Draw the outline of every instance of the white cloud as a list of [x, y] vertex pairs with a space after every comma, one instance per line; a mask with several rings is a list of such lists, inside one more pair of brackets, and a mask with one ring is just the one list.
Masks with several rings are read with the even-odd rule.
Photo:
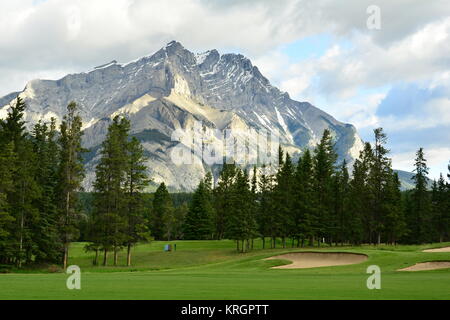
[[[447, 87], [450, 76], [450, 7], [447, 0], [423, 1], [395, 0], [378, 0], [376, 4], [381, 8], [381, 30], [367, 30], [367, 6], [374, 4], [372, 0], [349, 0], [344, 3], [330, 0], [238, 0], [170, 0], [44, 0], [1, 0], [0, 5], [0, 30], [5, 30], [0, 38], [0, 96], [23, 88], [26, 82], [34, 78], [59, 78], [67, 73], [84, 71], [114, 59], [124, 62], [152, 53], [171, 40], [178, 40], [191, 50], [200, 51], [214, 48], [229, 52], [238, 51], [247, 54], [268, 79], [300, 101], [310, 101], [342, 121], [352, 122], [362, 130], [368, 130], [373, 126], [382, 126], [402, 134], [410, 127], [423, 128], [435, 128], [449, 123], [448, 113], [450, 92], [428, 100], [423, 109], [425, 116], [413, 112], [402, 115], [377, 115], [377, 108], [391, 87], [404, 83], [422, 81], [431, 89], [435, 87]], [[283, 46], [308, 36], [324, 34], [330, 35], [335, 42], [323, 55], [299, 61], [282, 51]], [[440, 141], [442, 146], [449, 141]]]
[[356, 94], [358, 88], [377, 88], [386, 84], [404, 81], [416, 81], [426, 79], [435, 73], [448, 72], [450, 68], [450, 17], [444, 20], [431, 23], [418, 31], [387, 47], [383, 47], [376, 44], [368, 34], [356, 34], [351, 39], [352, 46], [346, 49], [336, 45], [329, 49], [326, 54], [316, 59], [310, 59], [299, 62], [295, 69], [299, 70], [309, 70], [311, 74], [320, 75], [319, 90], [321, 94], [340, 99], [348, 98]]
[[[368, 81], [361, 74], [365, 61], [373, 61], [376, 45], [384, 46], [405, 38], [426, 24], [448, 16], [450, 10], [444, 1], [435, 1], [432, 5], [421, 1], [411, 2], [381, 0], [377, 3], [382, 8], [383, 24], [379, 33], [366, 30], [367, 8], [373, 1], [350, 0], [343, 4], [328, 0], [233, 1], [166, 0], [50, 0], [44, 1], [22, 0], [2, 0], [0, 4], [1, 19], [0, 29], [5, 31], [0, 39], [0, 77], [4, 77], [6, 66], [19, 71], [40, 72], [54, 68], [83, 70], [110, 60], [128, 61], [153, 52], [174, 38], [194, 50], [205, 50], [210, 48], [237, 50], [247, 53], [253, 58], [261, 57], [278, 46], [291, 42], [306, 36], [327, 32], [346, 38], [352, 37], [355, 32], [365, 35], [360, 37], [364, 50], [373, 45], [365, 59], [360, 59], [361, 52], [343, 52], [336, 57], [324, 57], [317, 65], [317, 71], [333, 73], [340, 64], [344, 62], [341, 77], [334, 76], [336, 84], [323, 81], [324, 88], [335, 92], [344, 86], [353, 85], [359, 81]], [[417, 35], [411, 46], [426, 49], [429, 42], [445, 43], [447, 28], [429, 30], [435, 34], [434, 38]], [[22, 80], [20, 84], [14, 83], [0, 88], [0, 95], [24, 85]], [[433, 52], [432, 46], [425, 51], [423, 59], [428, 59], [429, 52]], [[285, 79], [288, 87], [292, 89], [292, 81]], [[392, 52], [386, 52], [382, 60]], [[403, 14], [408, 9], [408, 15]]]
[[238, 50], [257, 56], [264, 52], [281, 44], [294, 40], [303, 35], [298, 18], [299, 11], [294, 8], [299, 4], [297, 0], [284, 0], [276, 3], [262, 2], [258, 3], [242, 1], [228, 7], [218, 7], [212, 3], [195, 0], [144, 0], [87, 0], [48, 0], [35, 5], [33, 0], [16, 1], [5, 0], [0, 2], [0, 11], [2, 15], [0, 22], [0, 30], [6, 30], [0, 39], [0, 95], [22, 88], [25, 84], [25, 79], [15, 76], [17, 81], [3, 80], [10, 77], [11, 72], [46, 73], [53, 68], [83, 71], [101, 63], [115, 59], [121, 61], [129, 61], [157, 50], [166, 43], [174, 39], [183, 43], [187, 48], [200, 51], [212, 48]]
[[391, 133], [407, 130], [413, 130], [428, 129], [446, 125], [450, 126], [450, 100], [447, 98], [439, 98], [431, 100], [424, 105], [420, 113], [415, 113], [399, 116], [390, 115], [386, 117], [380, 117], [377, 119], [377, 123], [382, 126]]
[[[442, 147], [440, 148], [432, 148], [430, 149], [424, 148], [425, 157], [427, 160], [427, 164], [430, 169], [429, 174], [429, 178], [434, 179], [438, 179], [441, 172], [445, 177], [448, 171], [446, 166], [449, 164], [450, 156], [450, 147]], [[396, 166], [396, 168], [402, 170], [412, 172], [414, 169], [414, 160], [417, 156], [415, 154], [417, 150], [413, 150], [401, 153], [397, 153], [392, 156], [393, 162]]]

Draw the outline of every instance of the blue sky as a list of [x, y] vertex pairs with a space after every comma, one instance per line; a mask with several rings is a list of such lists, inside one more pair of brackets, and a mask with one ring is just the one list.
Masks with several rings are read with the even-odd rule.
[[222, 52], [238, 52], [247, 55], [269, 80], [297, 100], [310, 102], [331, 114], [341, 121], [354, 124], [364, 140], [371, 141], [373, 129], [380, 126], [387, 132], [394, 165], [398, 169], [411, 170], [415, 151], [423, 146], [428, 157], [432, 177], [438, 177], [439, 172], [446, 172], [450, 153], [450, 6], [443, 0], [429, 2], [418, 0], [376, 1], [380, 11], [380, 29], [369, 29], [367, 8], [374, 3], [370, 0], [347, 0], [344, 5], [340, 1], [318, 0], [246, 0], [234, 1], [212, 0], [90, 0], [1, 0], [0, 5], [0, 30], [9, 30], [0, 37], [0, 96], [23, 88], [27, 81], [36, 78], [56, 79], [68, 73], [85, 71], [114, 59], [124, 62], [152, 53], [172, 40], [176, 40], [192, 51], [199, 52], [215, 48]]
[[[437, 178], [441, 172], [446, 174], [450, 156], [450, 86], [448, 74], [448, 65], [443, 70], [422, 75], [415, 80], [409, 78], [383, 82], [363, 82], [352, 87], [352, 92], [346, 92], [349, 87], [337, 85], [339, 76], [332, 74], [331, 80], [329, 71], [321, 72], [319, 60], [338, 47], [340, 52], [334, 58], [343, 64], [337, 67], [337, 72], [343, 67], [351, 67], [345, 58], [346, 52], [352, 54], [356, 48], [348, 38], [338, 39], [330, 34], [317, 34], [279, 47], [275, 53], [286, 62], [278, 67], [286, 72], [275, 72], [271, 79], [294, 98], [302, 101], [307, 100], [333, 115], [339, 120], [354, 124], [363, 140], [373, 141], [373, 129], [380, 126], [384, 128], [388, 135], [388, 148], [391, 149], [395, 168], [411, 171], [413, 167], [414, 152], [422, 146], [428, 156], [431, 178]], [[302, 73], [306, 73], [306, 85], [301, 77]], [[354, 63], [359, 63], [356, 57]], [[262, 65], [266, 62], [263, 58]]]

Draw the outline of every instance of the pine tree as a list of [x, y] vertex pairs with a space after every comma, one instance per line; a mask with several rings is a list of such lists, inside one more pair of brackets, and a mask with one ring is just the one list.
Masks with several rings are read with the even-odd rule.
[[363, 240], [369, 243], [372, 241], [375, 228], [375, 223], [373, 213], [370, 205], [373, 201], [373, 195], [370, 183], [370, 176], [374, 161], [374, 155], [372, 147], [370, 143], [366, 142], [363, 149], [360, 154], [360, 158], [355, 161], [351, 191], [352, 206], [351, 207], [353, 225], [353, 231], [354, 240], [358, 243]]
[[214, 230], [213, 217], [213, 206], [211, 202], [211, 190], [208, 176], [206, 179], [201, 181], [194, 194], [186, 216], [183, 233], [184, 233], [184, 238], [188, 240], [202, 240], [211, 239]]
[[409, 224], [409, 228], [414, 239], [409, 239], [414, 243], [422, 243], [431, 241], [430, 228], [432, 223], [430, 214], [431, 210], [431, 200], [427, 188], [427, 184], [429, 168], [427, 166], [426, 160], [424, 156], [423, 148], [421, 148], [416, 152], [415, 166], [414, 170], [415, 174], [412, 179], [415, 183], [415, 187], [412, 192], [412, 210]]
[[246, 251], [253, 249], [253, 241], [258, 235], [258, 231], [257, 218], [255, 207], [255, 196], [256, 180], [250, 185], [250, 179], [247, 171], [244, 169], [242, 180], [237, 179], [237, 186], [242, 188], [243, 193], [241, 195], [241, 199], [243, 208], [245, 209], [244, 214], [244, 219], [246, 238]]
[[[13, 186], [13, 182], [12, 178], [13, 174], [10, 164], [15, 162], [12, 143], [6, 144], [1, 143], [2, 139], [0, 139], [0, 264], [9, 264], [11, 259], [14, 257], [14, 249], [11, 244], [12, 244], [11, 238], [13, 234], [13, 230], [15, 226], [15, 219], [11, 214], [11, 209], [8, 202], [7, 196], [9, 192], [11, 192]], [[0, 130], [0, 138], [2, 133]]]
[[[274, 186], [274, 178], [270, 173], [270, 169], [264, 164], [261, 169], [261, 173], [259, 178], [258, 187], [259, 192], [257, 195], [257, 199], [256, 203], [257, 207], [256, 212], [256, 219], [258, 226], [258, 232], [261, 237], [263, 244], [263, 248], [265, 248], [265, 241], [266, 237], [270, 237], [272, 239], [275, 235], [273, 220], [274, 216], [272, 214], [274, 210], [273, 198], [272, 194]], [[273, 244], [271, 240], [272, 246]]]
[[230, 239], [236, 240], [237, 246], [237, 251], [245, 252], [250, 249], [250, 240], [255, 238], [257, 235], [257, 226], [256, 219], [253, 208], [252, 199], [253, 198], [250, 187], [248, 174], [240, 169], [237, 170], [235, 182], [232, 186], [231, 199], [231, 211], [227, 220], [226, 236]]
[[[281, 235], [282, 231], [283, 221], [283, 215], [284, 209], [281, 213], [279, 210], [283, 205], [283, 201], [285, 197], [282, 193], [282, 187], [279, 185], [281, 177], [281, 173], [283, 169], [284, 165], [284, 151], [279, 144], [278, 153], [278, 165], [277, 170], [272, 179], [273, 183], [273, 187], [270, 194], [270, 200], [271, 208], [272, 212], [269, 213], [268, 220], [270, 230], [271, 242], [271, 248], [275, 248], [277, 243], [277, 237]], [[283, 240], [283, 246], [285, 243]]]
[[96, 179], [94, 183], [95, 198], [94, 203], [95, 208], [94, 215], [95, 232], [96, 236], [93, 241], [100, 245], [104, 252], [103, 265], [107, 264], [108, 251], [114, 250], [114, 265], [117, 265], [118, 259], [118, 252], [129, 239], [127, 236], [128, 209], [129, 199], [125, 188], [127, 180], [127, 172], [129, 165], [128, 149], [129, 145], [128, 139], [130, 127], [130, 122], [125, 118], [121, 118], [117, 116], [109, 127], [106, 139], [102, 142], [101, 158], [96, 168]]
[[226, 227], [226, 223], [229, 215], [232, 209], [231, 206], [231, 201], [232, 187], [235, 182], [237, 170], [236, 166], [233, 162], [233, 164], [224, 163], [221, 171], [219, 175], [217, 186], [214, 190], [213, 194], [214, 198], [215, 230], [216, 239], [220, 240], [224, 238], [225, 231]]
[[299, 160], [296, 169], [294, 180], [294, 188], [293, 192], [294, 202], [294, 206], [293, 210], [295, 217], [295, 230], [294, 234], [297, 239], [297, 248], [300, 244], [300, 240], [303, 248], [304, 242], [307, 238], [312, 245], [314, 242], [314, 238], [317, 234], [317, 230], [315, 228], [317, 225], [314, 199], [313, 160], [310, 151], [307, 149]]
[[68, 113], [64, 118], [60, 126], [60, 136], [58, 141], [60, 153], [60, 164], [58, 170], [58, 193], [57, 198], [59, 202], [59, 213], [60, 211], [59, 228], [63, 245], [63, 263], [64, 269], [67, 267], [70, 243], [78, 237], [77, 223], [79, 217], [77, 193], [80, 191], [82, 182], [84, 178], [84, 169], [82, 155], [86, 150], [82, 148], [82, 124], [81, 117], [77, 114], [78, 108], [75, 102], [71, 102], [67, 108]]
[[37, 169], [35, 155], [33, 152], [33, 147], [25, 127], [25, 123], [23, 119], [26, 106], [21, 98], [17, 97], [16, 103], [9, 110], [6, 120], [1, 122], [2, 128], [2, 135], [5, 143], [11, 145], [14, 156], [14, 161], [10, 165], [12, 172], [12, 187], [8, 193], [7, 198], [11, 214], [14, 217], [16, 225], [13, 229], [12, 236], [9, 241], [14, 251], [14, 260], [19, 269], [24, 262], [32, 262], [34, 245], [31, 230], [33, 218], [39, 213], [33, 203], [39, 196], [39, 187], [34, 179]]
[[314, 189], [318, 225], [316, 227], [319, 236], [318, 243], [320, 243], [320, 238], [326, 238], [330, 244], [333, 240], [331, 236], [333, 227], [333, 223], [334, 217], [332, 216], [333, 210], [333, 177], [335, 170], [335, 164], [337, 159], [337, 155], [334, 149], [333, 139], [330, 132], [327, 128], [324, 132], [319, 144], [315, 150], [314, 159]]
[[137, 242], [142, 240], [145, 241], [150, 239], [150, 232], [148, 228], [148, 222], [145, 217], [145, 209], [142, 194], [150, 181], [146, 172], [147, 167], [146, 167], [145, 163], [147, 159], [144, 155], [144, 150], [141, 144], [137, 138], [133, 137], [127, 144], [127, 162], [126, 171], [125, 190], [127, 205], [126, 219], [127, 227], [126, 234], [127, 256], [127, 266], [131, 266], [131, 249]]
[[349, 227], [349, 199], [350, 193], [349, 178], [349, 174], [347, 168], [347, 164], [345, 160], [344, 160], [340, 168], [335, 174], [333, 181], [334, 197], [334, 210], [333, 214], [334, 218], [334, 231], [332, 236], [335, 240], [336, 244], [339, 242], [343, 245], [346, 240], [348, 239], [350, 230]]
[[[189, 208], [188, 204], [185, 202], [179, 206], [175, 208], [174, 213], [173, 238], [179, 240], [183, 239], [184, 237], [184, 227]], [[211, 223], [212, 225], [212, 220]]]
[[[372, 229], [370, 230], [374, 233], [370, 235], [370, 242], [381, 244], [382, 234], [385, 228], [385, 221], [387, 213], [383, 204], [387, 201], [386, 199], [389, 193], [389, 189], [387, 187], [388, 183], [391, 178], [391, 161], [387, 156], [390, 151], [384, 147], [387, 141], [387, 137], [382, 128], [378, 128], [374, 130], [375, 140], [373, 151], [373, 161], [370, 167], [369, 180], [369, 190], [371, 197], [370, 202]], [[376, 239], [373, 238], [374, 235]]]
[[385, 223], [386, 241], [391, 244], [397, 244], [398, 240], [406, 233], [406, 223], [404, 214], [404, 210], [400, 188], [401, 184], [397, 173], [392, 172], [390, 181], [389, 179], [386, 187], [387, 191], [387, 196], [383, 205], [385, 207], [384, 210], [387, 213], [385, 219]]
[[446, 183], [442, 174], [441, 173], [439, 180], [433, 183], [432, 193], [433, 221], [434, 229], [437, 235], [436, 240], [443, 242], [448, 236], [450, 232], [450, 218], [449, 195]]
[[[363, 151], [361, 153], [360, 159], [356, 159], [353, 168], [353, 178], [350, 182], [350, 196], [349, 213], [348, 240], [354, 245], [360, 245], [364, 238], [364, 231], [363, 224], [368, 226], [369, 216], [366, 212], [367, 210], [368, 186], [367, 188], [368, 168], [362, 160]], [[366, 150], [368, 145], [370, 149], [370, 144], [366, 144]]]
[[34, 127], [33, 132], [33, 150], [36, 156], [36, 165], [39, 170], [36, 170], [36, 181], [40, 189], [40, 195], [35, 204], [39, 212], [33, 218], [32, 227], [32, 235], [34, 246], [33, 254], [37, 263], [60, 263], [63, 246], [60, 240], [58, 229], [57, 184], [58, 181], [59, 151], [56, 139], [56, 120], [52, 118], [49, 126], [45, 123], [38, 122]]
[[[447, 174], [447, 179], [450, 180], [450, 160], [448, 166], [448, 170], [449, 172]], [[448, 187], [450, 183], [447, 183], [447, 185]]]
[[[253, 218], [256, 225], [258, 225], [258, 211], [259, 207], [258, 200], [258, 171], [256, 165], [253, 167], [253, 171], [252, 173], [250, 189], [251, 193], [251, 212], [252, 218]], [[251, 240], [251, 248], [253, 251], [254, 245], [254, 238], [255, 238], [260, 235], [259, 232], [259, 227], [256, 227], [254, 231], [254, 235]]]
[[294, 205], [293, 199], [294, 175], [294, 168], [289, 153], [286, 154], [286, 158], [282, 159], [283, 152], [280, 148], [281, 159], [280, 160], [281, 165], [276, 176], [276, 185], [274, 189], [274, 207], [275, 211], [272, 213], [277, 216], [274, 221], [277, 227], [277, 233], [282, 239], [282, 244], [285, 249], [286, 245], [286, 238], [294, 233], [295, 217], [293, 213]]
[[165, 184], [161, 183], [154, 195], [153, 205], [153, 209], [151, 213], [150, 223], [151, 229], [152, 234], [156, 240], [163, 240], [167, 232], [171, 230], [172, 226], [168, 224], [173, 220], [169, 218], [173, 216], [173, 203]]

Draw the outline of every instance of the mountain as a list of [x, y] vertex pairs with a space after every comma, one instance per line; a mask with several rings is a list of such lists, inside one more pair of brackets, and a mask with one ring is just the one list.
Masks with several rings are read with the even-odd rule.
[[[398, 175], [401, 185], [401, 189], [402, 191], [414, 189], [414, 182], [412, 179], [415, 174], [411, 172], [399, 170], [394, 170]], [[428, 188], [429, 189], [431, 190], [433, 182], [431, 179], [427, 178], [427, 182]]]
[[[307, 102], [299, 102], [291, 99], [288, 94], [274, 87], [247, 58], [239, 54], [220, 54], [216, 49], [196, 55], [174, 41], [152, 55], [122, 65], [115, 61], [102, 65], [89, 72], [68, 75], [59, 80], [34, 80], [29, 82], [20, 94], [27, 104], [26, 119], [30, 126], [40, 119], [47, 120], [54, 116], [59, 122], [65, 114], [67, 104], [72, 100], [79, 104], [84, 125], [84, 145], [91, 150], [86, 159], [88, 172], [85, 184], [89, 188], [94, 178], [94, 169], [100, 144], [104, 138], [109, 124], [114, 116], [122, 114], [128, 116], [132, 123], [132, 133], [142, 141], [149, 159], [149, 173], [155, 183], [164, 181], [174, 190], [192, 190], [210, 167], [200, 155], [195, 155], [191, 164], [181, 165], [174, 163], [170, 156], [179, 143], [171, 136], [179, 130], [187, 132], [200, 120], [203, 130], [225, 134], [228, 129], [245, 132], [252, 130], [266, 130], [278, 138], [285, 149], [295, 156], [303, 149], [316, 146], [325, 128], [330, 129], [335, 139], [340, 160], [346, 159], [349, 164], [358, 156], [363, 144], [353, 125], [343, 123]], [[0, 99], [0, 117], [4, 117], [17, 92]], [[189, 144], [190, 134], [184, 133], [181, 142]], [[249, 137], [244, 134], [236, 137], [242, 142]], [[211, 145], [219, 143], [217, 135], [212, 140]]]

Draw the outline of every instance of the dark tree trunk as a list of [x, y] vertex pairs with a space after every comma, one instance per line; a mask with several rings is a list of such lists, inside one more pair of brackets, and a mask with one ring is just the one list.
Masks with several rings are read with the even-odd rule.
[[94, 266], [97, 266], [98, 264], [99, 249], [96, 249], [95, 252], [95, 257], [93, 263]]
[[127, 266], [131, 266], [131, 243], [128, 243], [127, 250]]
[[103, 262], [103, 266], [106, 266], [107, 264], [107, 256], [108, 250], [106, 249], [104, 249], [104, 255]]

